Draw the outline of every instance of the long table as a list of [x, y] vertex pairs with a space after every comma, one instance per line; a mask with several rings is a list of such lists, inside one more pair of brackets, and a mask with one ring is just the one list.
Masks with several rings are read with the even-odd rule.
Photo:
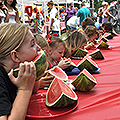
[[[120, 120], [120, 34], [107, 42], [111, 48], [109, 49], [102, 49], [100, 50], [104, 56], [106, 58], [102, 60], [94, 60], [97, 64], [99, 66], [100, 70], [98, 74], [92, 74], [96, 79], [97, 83], [96, 85], [91, 91], [87, 92], [83, 92], [75, 91], [78, 96], [78, 103], [79, 103], [76, 109], [73, 111], [67, 114], [61, 116], [48, 118], [44, 119], [45, 120]], [[69, 76], [69, 80], [74, 80], [76, 76], [77, 75], [72, 75], [74, 76]], [[78, 60], [71, 60], [76, 64], [80, 61]], [[93, 49], [88, 51], [91, 52], [95, 50]]]

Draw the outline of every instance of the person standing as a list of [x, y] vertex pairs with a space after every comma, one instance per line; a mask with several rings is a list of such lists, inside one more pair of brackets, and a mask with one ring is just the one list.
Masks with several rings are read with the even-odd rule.
[[15, 0], [4, 0], [4, 3], [6, 7], [7, 5], [9, 16], [9, 23], [21, 23], [19, 17], [18, 9], [16, 7], [17, 1]]
[[[113, 24], [113, 29], [119, 34], [120, 34], [120, 0], [118, 0], [112, 4], [108, 7], [108, 11], [107, 12], [110, 17], [110, 22], [114, 23]], [[114, 24], [115, 22], [116, 24]], [[119, 24], [117, 24], [118, 22]]]
[[68, 8], [66, 8], [64, 15], [65, 15], [65, 19], [66, 33], [67, 37], [68, 37], [70, 33], [70, 29], [71, 28], [67, 27], [67, 21], [72, 17], [76, 15], [77, 11], [74, 7], [73, 9], [73, 3], [70, 3]]
[[0, 0], [0, 24], [2, 24], [8, 22], [9, 22], [9, 16], [7, 7], [2, 3], [3, 1], [4, 0]]
[[60, 27], [60, 22], [58, 16], [58, 12], [56, 8], [55, 9], [53, 1], [49, 1], [48, 4], [49, 8], [51, 9], [50, 14], [50, 16], [49, 21], [50, 19], [49, 24], [49, 31], [52, 31], [52, 34], [57, 33], [59, 36], [59, 29], [60, 31], [59, 25]]
[[90, 10], [86, 7], [84, 2], [82, 2], [81, 5], [81, 7], [78, 11], [76, 16], [80, 18], [79, 21], [79, 25], [81, 26], [82, 21], [86, 18], [90, 17], [91, 15]]

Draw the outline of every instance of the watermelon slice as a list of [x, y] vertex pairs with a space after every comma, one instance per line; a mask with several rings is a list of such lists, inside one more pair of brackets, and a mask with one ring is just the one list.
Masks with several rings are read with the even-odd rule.
[[97, 49], [97, 50], [89, 54], [93, 59], [104, 59], [104, 57], [99, 49]]
[[90, 57], [91, 56], [87, 56], [83, 58], [84, 59], [80, 61], [77, 66], [81, 72], [84, 68], [86, 69], [91, 73], [92, 73], [99, 70], [98, 66], [97, 65]]
[[67, 61], [70, 61], [71, 65], [68, 67], [62, 70], [70, 72], [77, 66], [72, 62], [71, 61], [68, 57], [68, 59], [66, 58], [62, 58], [65, 60], [67, 59]]
[[104, 33], [104, 35], [103, 36], [108, 39], [112, 39], [113, 37], [111, 33]]
[[109, 46], [107, 43], [102, 40], [102, 41], [99, 42], [96, 48], [102, 49], [103, 48], [108, 48]]
[[84, 50], [82, 49], [80, 47], [74, 55], [74, 57], [82, 57], [87, 56], [85, 55], [89, 52], [86, 50]]
[[118, 35], [113, 29], [111, 33], [113, 37]]
[[47, 77], [48, 76], [50, 76], [51, 75], [60, 79], [64, 81], [67, 81], [68, 80], [68, 76], [67, 75], [60, 67], [56, 66], [54, 67], [49, 70], [48, 71]]
[[104, 42], [108, 42], [108, 41], [107, 37], [106, 39], [102, 34], [97, 41], [100, 42], [102, 39]]
[[[36, 69], [36, 81], [40, 79], [44, 74], [45, 71], [47, 67], [46, 55], [42, 49], [39, 53], [39, 55], [32, 61], [35, 63]], [[19, 68], [17, 68], [13, 71], [13, 74], [16, 78], [18, 76]]]
[[46, 106], [51, 107], [65, 107], [70, 105], [74, 103], [78, 99], [76, 93], [64, 82], [60, 79], [56, 78], [54, 78], [54, 79], [50, 85], [50, 86], [47, 92], [46, 97]]
[[95, 78], [85, 69], [81, 72], [80, 73], [74, 80], [71, 84], [75, 87], [76, 90], [83, 91], [88, 91], [92, 89], [96, 84], [97, 83]]

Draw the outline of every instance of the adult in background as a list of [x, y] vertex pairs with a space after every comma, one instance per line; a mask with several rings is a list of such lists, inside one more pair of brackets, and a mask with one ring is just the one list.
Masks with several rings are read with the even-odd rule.
[[71, 29], [68, 27], [67, 26], [67, 22], [71, 17], [76, 15], [77, 11], [74, 7], [73, 9], [73, 3], [70, 3], [68, 7], [68, 9], [67, 7], [64, 14], [65, 16], [65, 20], [66, 32], [67, 38], [69, 36], [70, 32]]
[[78, 11], [76, 16], [80, 18], [79, 21], [79, 25], [81, 26], [82, 21], [86, 18], [91, 16], [90, 10], [86, 7], [84, 2], [82, 2], [81, 5], [81, 7]]
[[15, 0], [4, 0], [4, 3], [6, 7], [7, 5], [9, 16], [9, 23], [20, 23], [19, 15], [18, 10], [16, 7], [17, 1]]
[[50, 19], [49, 24], [49, 31], [52, 31], [52, 34], [57, 33], [59, 36], [59, 29], [60, 31], [59, 25], [60, 27], [60, 22], [58, 18], [58, 12], [56, 8], [55, 9], [53, 1], [49, 1], [48, 4], [49, 8], [51, 9], [50, 14], [50, 16], [49, 21]]
[[7, 7], [2, 3], [3, 1], [4, 0], [0, 0], [0, 24], [1, 24], [5, 23], [9, 21], [9, 16]]
[[[118, 0], [115, 2], [108, 7], [108, 13], [110, 17], [110, 22], [114, 23], [113, 25], [113, 28], [117, 33], [120, 34], [120, 0]], [[116, 23], [116, 24], [115, 23]], [[118, 23], [118, 24], [117, 23]]]

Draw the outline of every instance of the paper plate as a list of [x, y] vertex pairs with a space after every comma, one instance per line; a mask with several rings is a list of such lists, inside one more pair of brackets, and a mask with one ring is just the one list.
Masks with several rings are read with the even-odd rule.
[[28, 106], [28, 109], [26, 117], [29, 119], [29, 118], [32, 119], [37, 120], [41, 118], [50, 118], [60, 116], [68, 113], [74, 110], [78, 105], [78, 101], [77, 101], [72, 105], [67, 107], [61, 108], [48, 108], [45, 104], [45, 99], [47, 90], [39, 90], [39, 92], [38, 92], [34, 95], [32, 95]]

